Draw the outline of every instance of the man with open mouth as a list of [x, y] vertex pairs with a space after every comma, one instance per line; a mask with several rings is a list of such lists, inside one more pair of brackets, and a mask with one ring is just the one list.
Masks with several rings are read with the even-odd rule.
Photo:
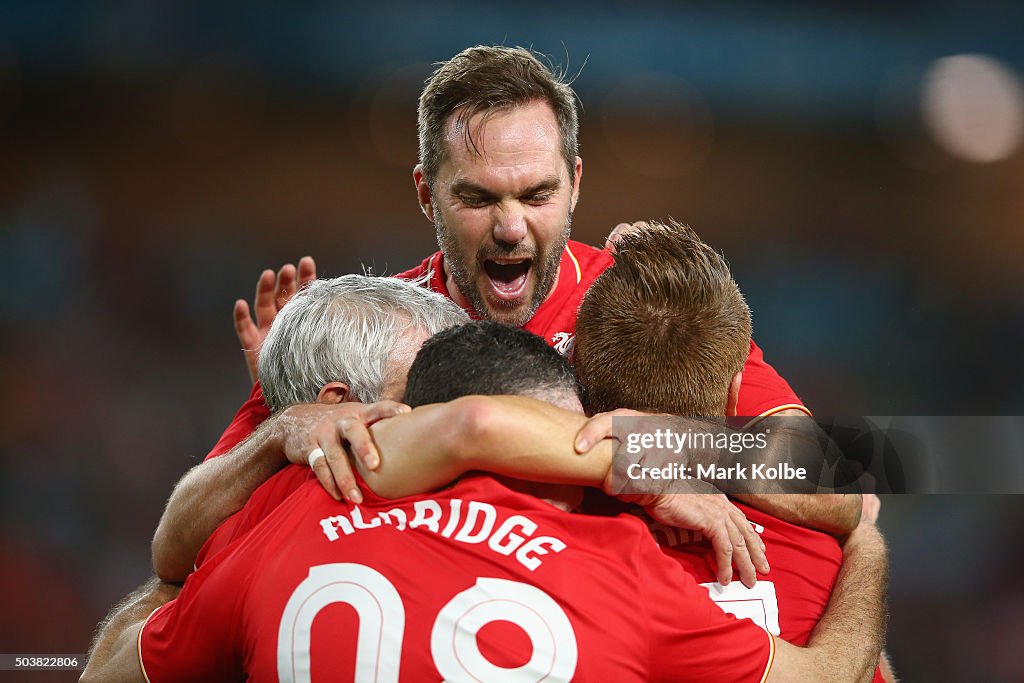
[[573, 333], [576, 308], [590, 282], [611, 263], [607, 252], [569, 241], [572, 214], [579, 196], [582, 161], [577, 155], [577, 119], [572, 89], [555, 79], [527, 50], [479, 47], [466, 50], [438, 69], [420, 99], [420, 163], [413, 171], [421, 210], [434, 225], [441, 250], [401, 277], [430, 276], [430, 287], [451, 297], [473, 316], [525, 327], [555, 345]]

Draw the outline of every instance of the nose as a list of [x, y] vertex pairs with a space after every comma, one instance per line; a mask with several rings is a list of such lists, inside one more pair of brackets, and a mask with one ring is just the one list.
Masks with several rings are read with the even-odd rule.
[[492, 232], [493, 237], [496, 242], [515, 246], [526, 238], [528, 231], [525, 213], [522, 206], [517, 202], [502, 202], [497, 205], [493, 219]]

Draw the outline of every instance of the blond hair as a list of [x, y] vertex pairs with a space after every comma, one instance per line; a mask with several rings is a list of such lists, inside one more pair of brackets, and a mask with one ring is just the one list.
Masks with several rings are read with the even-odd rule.
[[671, 220], [666, 224], [652, 221], [648, 227], [620, 238], [614, 264], [593, 283], [579, 309], [575, 345], [575, 368], [586, 391], [588, 408], [593, 413], [623, 407], [685, 415], [722, 416], [726, 407], [729, 387], [733, 376], [743, 368], [748, 353], [751, 334], [751, 313], [723, 257], [704, 242], [688, 227]]

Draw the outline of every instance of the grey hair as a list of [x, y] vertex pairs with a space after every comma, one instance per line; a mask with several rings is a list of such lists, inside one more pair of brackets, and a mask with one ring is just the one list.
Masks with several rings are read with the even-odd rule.
[[430, 335], [468, 321], [468, 315], [452, 301], [421, 286], [422, 282], [360, 275], [347, 275], [338, 278], [315, 280], [299, 291], [277, 315], [260, 351], [258, 371], [267, 405], [273, 413], [295, 403], [315, 402], [323, 385], [336, 381], [345, 382], [356, 399], [365, 402], [380, 401], [387, 379], [387, 365], [397, 339], [415, 330], [421, 330]]

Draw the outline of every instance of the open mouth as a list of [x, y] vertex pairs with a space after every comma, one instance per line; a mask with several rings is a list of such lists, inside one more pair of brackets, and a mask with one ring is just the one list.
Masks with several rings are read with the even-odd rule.
[[526, 259], [498, 261], [488, 259], [484, 261], [483, 268], [491, 286], [493, 294], [499, 299], [505, 301], [513, 301], [521, 297], [525, 289], [532, 263], [532, 259]]

